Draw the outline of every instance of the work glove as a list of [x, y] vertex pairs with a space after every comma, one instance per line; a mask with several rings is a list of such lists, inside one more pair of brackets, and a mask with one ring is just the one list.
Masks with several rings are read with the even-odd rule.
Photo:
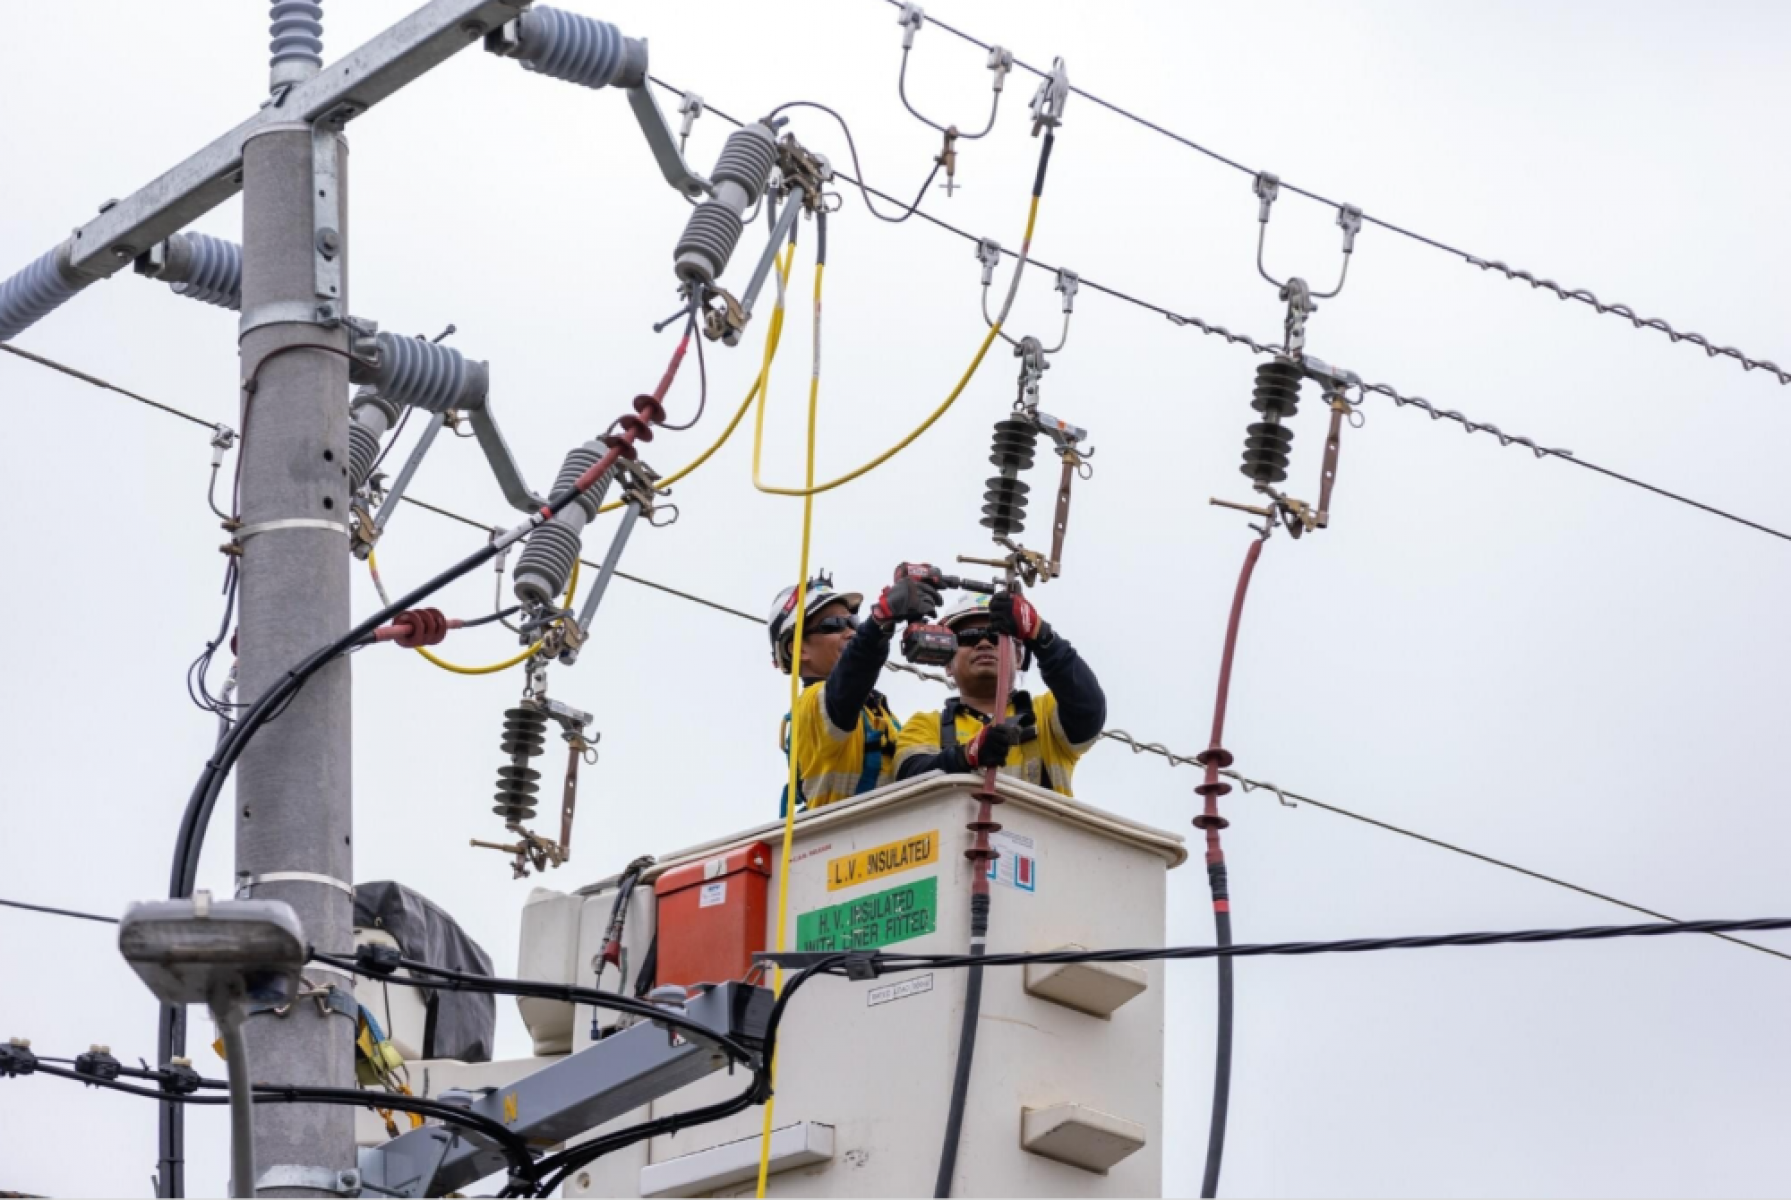
[[1024, 596], [1010, 591], [1000, 591], [993, 596], [989, 605], [990, 623], [997, 631], [1009, 635], [1030, 646], [1051, 640], [1051, 628]]
[[968, 768], [973, 771], [1006, 765], [1010, 750], [1020, 741], [1020, 731], [1017, 725], [1010, 720], [988, 724], [964, 746], [964, 757]]
[[870, 616], [887, 631], [899, 621], [929, 618], [937, 613], [941, 600], [941, 593], [935, 585], [925, 578], [901, 577], [885, 588], [871, 609]]

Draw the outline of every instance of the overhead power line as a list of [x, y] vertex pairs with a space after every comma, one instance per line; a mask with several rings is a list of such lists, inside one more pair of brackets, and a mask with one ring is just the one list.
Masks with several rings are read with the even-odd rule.
[[108, 924], [118, 924], [118, 918], [74, 910], [34, 904], [8, 899], [0, 899], [0, 906]]
[[[1226, 771], [1248, 791], [1261, 787], [1281, 796], [1405, 836], [1644, 914], [1670, 920], [1664, 913], [1412, 831], [1338, 806]], [[49, 358], [0, 343], [0, 348], [35, 363], [211, 430], [215, 424]], [[615, 574], [637, 584], [759, 625], [761, 619], [750, 612], [619, 570]], [[1193, 765], [1194, 760], [1174, 753], [1156, 743], [1140, 743], [1124, 730], [1108, 730], [1102, 736], [1127, 744], [1135, 753], [1150, 752], [1164, 756], [1171, 766]], [[494, 527], [448, 509], [406, 495], [405, 502], [475, 529], [489, 533]], [[1169, 310], [1084, 278], [1082, 284], [1157, 313], [1175, 317]], [[892, 661], [888, 668], [941, 683], [949, 683], [944, 676]], [[9, 906], [104, 921], [109, 918], [1, 900]], [[1736, 938], [1724, 939], [1779, 958], [1791, 958], [1788, 954]], [[1203, 330], [1258, 348], [1254, 341], [1202, 323]], [[961, 236], [975, 240], [973, 236], [918, 209], [916, 214]], [[1593, 466], [1592, 468], [1656, 492], [1655, 486]], [[739, 125], [739, 121], [712, 107], [707, 109], [723, 119]], [[655, 77], [654, 84], [672, 91], [679, 90]], [[1591, 466], [1582, 460], [1568, 456], [1565, 461]], [[1755, 526], [1778, 537], [1786, 537], [1777, 531]], [[1736, 520], [1744, 520], [1713, 509], [1714, 513]], [[1697, 502], [1673, 496], [1697, 507], [1706, 507]], [[871, 187], [870, 192], [888, 200], [884, 194]], [[580, 559], [594, 569], [598, 564]]]
[[[1399, 407], [1414, 407], [1435, 420], [1452, 420], [1469, 433], [1486, 433], [1497, 438], [1502, 446], [1522, 446], [1538, 457], [1563, 461], [1778, 539], [1791, 542], [1791, 534], [1680, 493], [1589, 461], [1570, 450], [1541, 446], [1531, 437], [1507, 434], [1495, 424], [1470, 418], [1458, 411], [1442, 408], [1424, 397], [1401, 392], [1391, 384], [1363, 381], [1358, 390], [1388, 397]], [[1272, 357], [1282, 352], [1279, 347], [1227, 328], [1081, 275], [1079, 285], [1164, 318], [1181, 327], [1192, 328], [1231, 344], [1244, 346], [1257, 354]], [[972, 244], [981, 245], [985, 239], [915, 206], [911, 214]], [[902, 200], [836, 168], [835, 174], [867, 193], [880, 199], [901, 207]], [[650, 82], [671, 94], [684, 95], [683, 90], [656, 76], [648, 76]], [[739, 128], [744, 122], [708, 104], [706, 111]], [[1059, 268], [1031, 254], [1028, 260], [1043, 271], [1054, 272]], [[1001, 256], [1016, 258], [1016, 252], [999, 246]]]
[[151, 399], [140, 394], [46, 357], [27, 351], [8, 343], [0, 343], [0, 350], [102, 389], [114, 392], [142, 404], [214, 431], [225, 427], [164, 403]]
[[1603, 940], [1736, 931], [1778, 931], [1791, 929], [1791, 918], [1760, 918], [1739, 920], [1711, 920], [1618, 926], [1595, 926], [1567, 928], [1232, 945], [1002, 953], [982, 955], [932, 955], [883, 951], [758, 953], [756, 960], [802, 969], [827, 960], [838, 960], [821, 967], [818, 973], [843, 975], [854, 978], [926, 968], [942, 969], [1042, 964], [1132, 962], [1376, 952], [1385, 950]]
[[[1548, 291], [1563, 301], [1579, 301], [1602, 315], [1617, 315], [1637, 329], [1651, 329], [1664, 334], [1675, 344], [1682, 341], [1703, 349], [1708, 357], [1726, 357], [1739, 363], [1745, 371], [1762, 370], [1784, 385], [1791, 385], [1791, 373], [1771, 361], [1754, 358], [1732, 346], [1717, 346], [1700, 333], [1680, 331], [1664, 319], [1639, 316], [1629, 305], [1605, 302], [1588, 289], [1571, 288], [1497, 260], [1487, 259], [1363, 211], [1361, 220], [1459, 259], [1484, 271], [1495, 271], [1508, 279], [1525, 282], [1533, 288]], [[1070, 92], [1123, 118], [1248, 176], [1257, 177], [1261, 172], [1073, 84]], [[1340, 211], [1343, 203], [1277, 177], [1278, 187]], [[958, 28], [923, 13], [925, 21], [987, 52], [994, 46]], [[1043, 79], [1049, 73], [1016, 57], [1013, 65]], [[885, 0], [888, 4], [902, 9], [902, 0]]]

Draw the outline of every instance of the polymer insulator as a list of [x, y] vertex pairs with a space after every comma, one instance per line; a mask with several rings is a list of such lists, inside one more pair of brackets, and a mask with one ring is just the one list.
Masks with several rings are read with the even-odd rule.
[[270, 7], [270, 66], [277, 68], [283, 64], [295, 63], [314, 71], [322, 67], [323, 4], [317, 0], [272, 0]]
[[990, 529], [997, 538], [1011, 537], [1023, 531], [1030, 487], [1017, 478], [1018, 473], [1031, 467], [1034, 463], [1038, 430], [1030, 420], [1010, 418], [996, 422], [990, 460], [1001, 473], [987, 480], [981, 524]]
[[410, 405], [432, 413], [475, 407], [484, 399], [489, 386], [489, 369], [486, 363], [470, 360], [451, 347], [415, 338], [380, 332], [377, 336], [379, 350], [378, 367], [372, 379], [382, 396], [400, 405]]
[[1302, 374], [1297, 365], [1278, 359], [1259, 365], [1251, 405], [1263, 416], [1264, 420], [1248, 425], [1241, 472], [1259, 484], [1274, 484], [1286, 479], [1294, 433], [1283, 423], [1297, 412]]
[[[530, 535], [518, 559], [513, 578], [513, 592], [519, 600], [528, 605], [553, 604], [564, 591], [582, 549], [582, 530], [597, 513], [617, 471], [613, 466], [577, 499]], [[607, 452], [602, 442], [590, 441], [569, 452], [556, 479], [553, 494], [557, 495], [569, 488]]]
[[165, 249], [165, 262], [159, 274], [176, 294], [226, 309], [238, 310], [241, 303], [242, 251], [239, 244], [200, 233], [181, 233], [168, 238]]
[[589, 88], [642, 86], [648, 62], [644, 42], [623, 35], [613, 24], [546, 6], [535, 6], [517, 21], [515, 56], [525, 69]]
[[87, 283], [67, 269], [66, 246], [60, 246], [45, 253], [10, 278], [0, 281], [0, 342], [8, 341], [34, 324], [78, 292]]
[[684, 282], [711, 285], [724, 271], [742, 231], [742, 215], [757, 202], [764, 189], [777, 156], [776, 132], [762, 122], [754, 122], [730, 134], [712, 176], [712, 194], [692, 212], [675, 250], [675, 273]]
[[398, 407], [369, 387], [358, 390], [352, 409], [348, 433], [351, 489], [357, 489], [365, 483], [379, 454], [383, 437], [398, 418]]
[[543, 755], [546, 742], [547, 716], [539, 710], [528, 706], [505, 710], [503, 739], [499, 748], [510, 757], [510, 762], [498, 770], [493, 812], [504, 818], [507, 825], [516, 825], [535, 817], [535, 797], [539, 791], [540, 772], [528, 765], [528, 760]]

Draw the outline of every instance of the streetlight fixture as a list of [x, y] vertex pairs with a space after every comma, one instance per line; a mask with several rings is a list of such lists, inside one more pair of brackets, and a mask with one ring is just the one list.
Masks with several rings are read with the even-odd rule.
[[227, 1061], [232, 1129], [232, 1197], [255, 1195], [251, 1086], [246, 1043], [242, 1033], [244, 1000], [285, 1004], [292, 1000], [309, 950], [299, 920], [288, 903], [267, 900], [213, 901], [209, 893], [201, 890], [190, 899], [133, 903], [119, 923], [119, 948], [125, 958], [159, 1000], [172, 1005], [206, 1003], [219, 1027]]

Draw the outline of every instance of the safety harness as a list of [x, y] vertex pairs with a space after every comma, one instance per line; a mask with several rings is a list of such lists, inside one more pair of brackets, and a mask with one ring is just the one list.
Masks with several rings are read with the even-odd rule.
[[[886, 756], [894, 756], [895, 744], [888, 734], [874, 726], [869, 715], [873, 708], [880, 710], [889, 718], [889, 723], [898, 733], [902, 726], [888, 711], [886, 698], [879, 692], [873, 691], [861, 710], [861, 733], [864, 739], [864, 764], [853, 795], [863, 794], [877, 787]], [[791, 745], [790, 729], [792, 714], [787, 712], [784, 719], [783, 748], [788, 761]], [[796, 811], [802, 812], [808, 809], [808, 800], [802, 793], [802, 777], [798, 768], [797, 783], [799, 797]], [[780, 795], [779, 816], [785, 816], [789, 802], [789, 786], [787, 782]]]
[[[946, 701], [940, 716], [940, 743], [942, 751], [959, 744], [956, 720], [959, 712], [967, 712], [986, 726], [990, 724], [990, 718], [976, 709], [966, 708], [957, 696]], [[1023, 745], [1037, 739], [1039, 735], [1032, 697], [1028, 691], [1020, 690], [1012, 693], [1011, 698], [1020, 732], [1017, 744]], [[1041, 786], [1049, 790], [1054, 790], [1050, 768], [1040, 755]]]

